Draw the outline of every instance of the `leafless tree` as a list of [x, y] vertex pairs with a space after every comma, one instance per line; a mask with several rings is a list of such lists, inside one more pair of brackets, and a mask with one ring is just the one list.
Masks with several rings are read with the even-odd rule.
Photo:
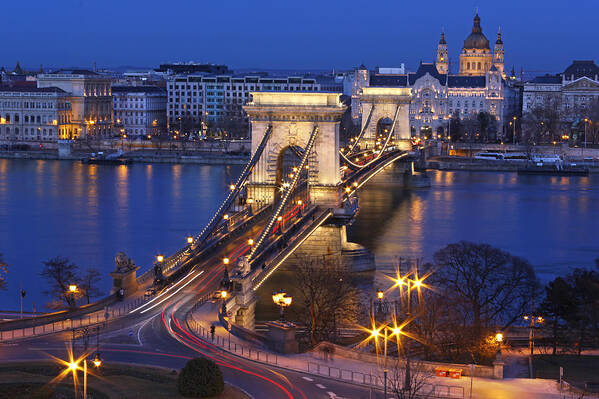
[[538, 294], [538, 283], [531, 265], [525, 260], [486, 244], [479, 244], [464, 241], [449, 245], [434, 254], [434, 267], [436, 271], [430, 279], [449, 308], [439, 310], [439, 317], [446, 317], [441, 320], [445, 336], [440, 337], [440, 345], [454, 345], [442, 349], [446, 354], [454, 351], [455, 358], [466, 355], [471, 359], [463, 359], [478, 362], [492, 356], [495, 348], [489, 338], [499, 329], [503, 330], [518, 320], [530, 306], [531, 297]]
[[93, 268], [88, 268], [83, 275], [80, 282], [80, 287], [82, 291], [82, 295], [86, 298], [88, 305], [91, 298], [99, 297], [103, 292], [99, 289], [99, 285], [101, 278], [101, 273], [97, 269]]
[[8, 265], [4, 262], [2, 254], [0, 252], [0, 290], [6, 290], [6, 276], [8, 269]]
[[521, 127], [522, 127], [522, 142], [531, 144], [532, 145], [542, 143], [550, 143], [554, 141], [558, 141], [562, 133], [564, 122], [564, 115], [562, 111], [562, 101], [557, 97], [549, 97], [543, 104], [536, 107], [523, 115]]
[[356, 322], [358, 314], [358, 290], [351, 284], [350, 277], [337, 258], [332, 256], [312, 257], [298, 257], [296, 272], [297, 282], [300, 293], [300, 299], [304, 301], [305, 306], [304, 321], [307, 327], [310, 345], [314, 345], [323, 340], [336, 341], [338, 327], [343, 324], [352, 324]]
[[430, 381], [434, 374], [427, 370], [421, 361], [412, 362], [410, 369], [409, 381], [406, 385], [406, 380], [405, 369], [398, 360], [391, 369], [388, 378], [388, 386], [393, 396], [398, 399], [407, 399], [426, 398], [433, 397], [434, 393], [433, 386]]
[[45, 278], [48, 284], [48, 288], [43, 292], [47, 295], [51, 297], [51, 301], [48, 306], [55, 307], [59, 306], [62, 302], [72, 309], [76, 306], [76, 301], [80, 294], [80, 290], [74, 293], [69, 291], [69, 285], [78, 283], [77, 271], [78, 273], [78, 266], [70, 262], [68, 258], [56, 257], [43, 262], [43, 268], [40, 275]]

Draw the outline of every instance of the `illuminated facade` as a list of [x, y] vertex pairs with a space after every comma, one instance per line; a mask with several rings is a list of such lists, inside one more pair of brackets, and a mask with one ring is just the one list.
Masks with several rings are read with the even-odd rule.
[[[503, 78], [505, 78], [504, 55], [503, 43], [501, 37], [501, 32], [498, 32], [498, 37], [495, 44], [494, 53], [491, 53], [489, 41], [482, 32], [482, 28], [480, 22], [480, 18], [477, 13], [474, 18], [472, 30], [470, 34], [464, 41], [464, 45], [460, 55], [459, 74], [466, 76], [484, 76], [494, 66], [498, 70]], [[445, 41], [443, 36], [441, 41]]]
[[68, 130], [70, 126], [70, 106], [68, 94], [58, 88], [43, 88], [20, 86], [0, 87], [0, 143], [25, 143], [34, 141], [39, 143], [54, 142], [61, 136], [61, 132]]
[[369, 74], [366, 68], [361, 67], [354, 73], [354, 90], [352, 94], [352, 117], [358, 118], [364, 114], [360, 101], [360, 97], [364, 87], [370, 86], [385, 87], [408, 87], [412, 89], [412, 99], [409, 112], [411, 133], [418, 136], [448, 135], [449, 119], [455, 114], [462, 120], [483, 112], [489, 113], [497, 119], [497, 126], [502, 126], [506, 107], [505, 94], [509, 88], [503, 79], [504, 67], [504, 56], [503, 43], [499, 32], [493, 55], [489, 48], [489, 42], [482, 32], [478, 13], [474, 18], [472, 33], [466, 38], [460, 58], [460, 70], [458, 74], [451, 74], [447, 43], [443, 32], [438, 44], [435, 63], [425, 63], [421, 62], [416, 72], [391, 74], [375, 73]]
[[232, 75], [208, 75], [177, 75], [169, 77], [167, 86], [168, 90], [167, 118], [169, 130], [178, 129], [181, 119], [189, 119], [195, 127], [207, 120], [215, 121], [224, 118], [245, 118], [242, 106], [251, 100], [251, 91], [291, 91], [314, 92], [321, 91], [320, 84], [313, 78], [289, 76], [284, 77]]
[[98, 73], [86, 70], [60, 70], [52, 73], [42, 74], [37, 76], [39, 88], [56, 87], [68, 93], [71, 106], [71, 128], [67, 129], [65, 138], [71, 139], [88, 137], [93, 138], [102, 138], [111, 137], [113, 133], [111, 79]]
[[532, 111], [534, 108], [548, 106], [553, 101], [561, 105], [563, 111], [567, 117], [576, 113], [576, 111], [584, 109], [590, 105], [593, 101], [599, 101], [599, 68], [592, 60], [585, 60], [581, 61], [575, 60], [562, 74], [539, 76], [524, 84], [523, 103], [523, 113]]
[[166, 107], [167, 97], [166, 90], [162, 88], [153, 86], [112, 86], [115, 134], [125, 134], [131, 138], [138, 138], [154, 135], [166, 128]]

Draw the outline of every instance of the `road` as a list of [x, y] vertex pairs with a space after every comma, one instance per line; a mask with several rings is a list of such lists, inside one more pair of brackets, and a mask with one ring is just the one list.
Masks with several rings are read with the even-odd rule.
[[[374, 398], [367, 388], [266, 365], [223, 352], [208, 342], [195, 337], [186, 327], [184, 320], [187, 312], [196, 302], [199, 297], [214, 292], [221, 280], [224, 268], [222, 258], [241, 251], [248, 238], [257, 235], [261, 227], [255, 226], [240, 237], [231, 241], [207, 261], [199, 263], [183, 278], [152, 300], [132, 311], [128, 316], [108, 323], [101, 329], [100, 352], [105, 362], [115, 361], [166, 367], [180, 370], [188, 359], [199, 356], [211, 358], [220, 366], [226, 381], [244, 390], [255, 398]], [[51, 355], [64, 359], [69, 355], [65, 343], [71, 343], [72, 332], [63, 332], [13, 343], [0, 344], [0, 357], [1, 361], [44, 359]], [[74, 351], [76, 355], [83, 353], [82, 340], [76, 338]], [[95, 336], [89, 338], [90, 350], [95, 351]]]

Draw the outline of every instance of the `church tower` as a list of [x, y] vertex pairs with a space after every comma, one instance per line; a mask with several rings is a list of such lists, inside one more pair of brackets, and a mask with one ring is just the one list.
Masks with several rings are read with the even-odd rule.
[[502, 40], [501, 35], [501, 30], [499, 29], [498, 33], [498, 37], [495, 44], [494, 49], [494, 65], [499, 71], [502, 77], [505, 79], [506, 75], [505, 76], [504, 57], [504, 49]]
[[438, 46], [437, 50], [436, 65], [437, 71], [441, 74], [448, 74], [449, 70], [448, 49], [444, 34], [444, 31], [442, 31], [440, 40]]
[[484, 76], [493, 64], [493, 56], [490, 51], [489, 42], [485, 35], [483, 34], [478, 13], [476, 13], [473, 22], [472, 32], [464, 41], [464, 45], [460, 57], [460, 75], [475, 76]]

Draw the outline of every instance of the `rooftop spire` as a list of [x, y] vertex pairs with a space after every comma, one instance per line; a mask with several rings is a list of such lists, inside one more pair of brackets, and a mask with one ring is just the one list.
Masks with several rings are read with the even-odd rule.
[[478, 7], [476, 13], [474, 20], [472, 31], [474, 33], [481, 33], [482, 31], [482, 29], [480, 23], [480, 18], [478, 14]]
[[498, 31], [498, 35], [497, 39], [496, 44], [503, 44], [501, 34], [501, 27], [499, 27]]
[[445, 39], [444, 32], [444, 28], [442, 28], [441, 37], [439, 43], [440, 44], [447, 44]]

